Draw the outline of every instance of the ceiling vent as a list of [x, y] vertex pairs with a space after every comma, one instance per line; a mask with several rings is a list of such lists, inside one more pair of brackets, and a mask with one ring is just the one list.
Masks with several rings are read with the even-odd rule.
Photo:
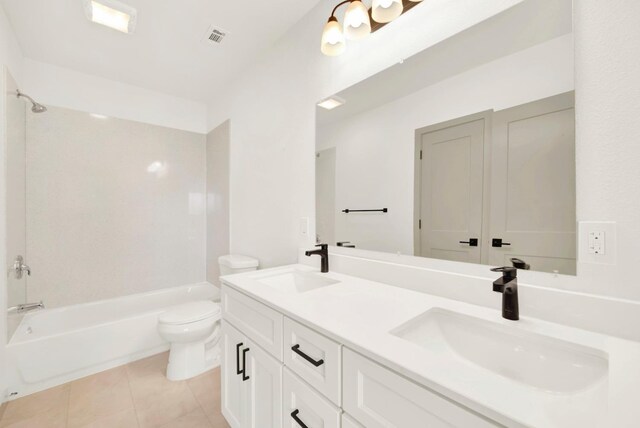
[[208, 30], [205, 36], [204, 41], [208, 43], [217, 45], [221, 44], [226, 37], [230, 34], [228, 31], [214, 25], [212, 25]]

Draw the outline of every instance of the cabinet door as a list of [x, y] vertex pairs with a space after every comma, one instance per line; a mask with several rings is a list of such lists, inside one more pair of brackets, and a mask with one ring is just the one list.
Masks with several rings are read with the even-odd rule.
[[248, 416], [249, 422], [248, 426], [254, 428], [280, 428], [282, 424], [282, 364], [254, 343], [248, 342], [246, 349], [245, 377], [249, 390], [251, 409]]
[[243, 378], [242, 374], [238, 374], [242, 367], [242, 348], [247, 345], [246, 338], [237, 330], [228, 323], [222, 320], [222, 347], [221, 372], [222, 404], [222, 413], [230, 425], [234, 428], [243, 428], [249, 425], [249, 416], [251, 411], [249, 389], [247, 382], [243, 382]]

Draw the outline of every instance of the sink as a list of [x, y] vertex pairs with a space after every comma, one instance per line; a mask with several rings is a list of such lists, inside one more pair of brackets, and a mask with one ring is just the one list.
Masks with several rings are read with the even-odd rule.
[[322, 287], [339, 283], [339, 281], [329, 278], [321, 276], [312, 272], [290, 271], [292, 272], [280, 273], [269, 276], [261, 277], [256, 280], [263, 284], [284, 292], [302, 293]]
[[518, 328], [489, 321], [438, 308], [434, 308], [411, 320], [389, 333], [427, 349], [444, 358], [457, 358], [498, 375], [505, 377], [520, 383], [552, 393], [564, 394], [573, 393], [589, 388], [605, 378], [608, 372], [608, 355], [602, 351], [539, 334], [523, 331]]

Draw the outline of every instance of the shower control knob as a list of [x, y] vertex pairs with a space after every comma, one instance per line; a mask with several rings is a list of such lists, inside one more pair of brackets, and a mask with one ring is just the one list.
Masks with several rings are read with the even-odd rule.
[[16, 279], [22, 279], [24, 273], [26, 273], [29, 277], [31, 274], [31, 270], [29, 266], [24, 263], [24, 259], [22, 255], [18, 255], [15, 260], [14, 262], [13, 269]]

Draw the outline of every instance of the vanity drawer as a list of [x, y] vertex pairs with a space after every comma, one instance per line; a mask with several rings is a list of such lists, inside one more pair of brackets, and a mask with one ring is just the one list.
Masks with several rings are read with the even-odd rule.
[[341, 345], [310, 329], [290, 319], [285, 317], [284, 322], [284, 364], [304, 380], [323, 394], [339, 407], [341, 403]]
[[283, 427], [300, 428], [305, 425], [310, 428], [339, 428], [341, 420], [341, 411], [327, 400], [288, 369], [285, 367], [283, 374]]
[[346, 348], [343, 353], [343, 409], [368, 428], [413, 427], [419, 420], [419, 425], [432, 428], [469, 427], [480, 428], [501, 426], [459, 405], [428, 389], [420, 386], [397, 374]]
[[222, 315], [223, 318], [245, 334], [254, 342], [270, 353], [282, 363], [282, 337], [283, 315], [261, 303], [223, 284], [221, 297]]

